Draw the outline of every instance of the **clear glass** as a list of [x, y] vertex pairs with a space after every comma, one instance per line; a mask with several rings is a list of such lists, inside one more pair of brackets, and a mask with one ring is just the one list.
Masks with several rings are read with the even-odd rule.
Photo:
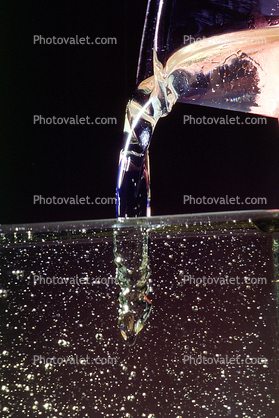
[[[2, 417], [36, 417], [165, 417], [274, 417], [278, 416], [279, 378], [278, 362], [279, 256], [279, 211], [234, 212], [158, 217], [48, 224], [8, 225], [1, 227], [1, 327]], [[133, 301], [123, 290], [128, 284], [117, 280], [116, 270], [126, 267], [130, 274], [142, 272], [135, 280], [145, 277], [148, 299], [153, 305], [148, 319], [134, 309], [135, 321], [131, 317], [125, 324], [121, 323], [122, 310], [117, 299], [120, 295], [133, 305]], [[129, 331], [139, 319], [143, 319], [144, 327], [135, 329], [136, 341], [129, 335], [127, 345], [121, 336], [122, 324]], [[148, 231], [149, 251], [147, 258], [145, 237]]]
[[274, 117], [279, 118], [279, 4], [277, 0], [264, 1], [248, 0], [243, 1], [217, 0], [196, 1], [186, 0], [150, 0], [148, 4], [138, 68], [135, 94], [127, 104], [124, 132], [125, 145], [120, 155], [117, 189], [117, 217], [150, 215], [150, 177], [148, 149], [156, 125], [160, 118], [168, 115], [176, 102], [189, 103]]

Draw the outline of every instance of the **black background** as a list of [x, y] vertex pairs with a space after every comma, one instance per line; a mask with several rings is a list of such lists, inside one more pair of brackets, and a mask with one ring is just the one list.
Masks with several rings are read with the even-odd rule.
[[[33, 195], [64, 197], [114, 197], [119, 153], [121, 148], [125, 106], [135, 87], [136, 70], [146, 6], [146, 1], [95, 0], [91, 2], [8, 2], [2, 5], [3, 30], [2, 39], [1, 152], [0, 223], [22, 223], [111, 218], [115, 217], [115, 205], [33, 205]], [[177, 104], [171, 114], [159, 122], [150, 149], [151, 167], [152, 215], [157, 215], [230, 210], [278, 209], [279, 161], [278, 125], [276, 119], [268, 118], [267, 125], [242, 126], [230, 125], [183, 125], [183, 115], [204, 116], [240, 116], [243, 121], [244, 114], [182, 104]], [[73, 117], [116, 117], [117, 125], [33, 125], [33, 115]], [[65, 37], [117, 37], [117, 45], [33, 45], [33, 35]], [[183, 205], [183, 194], [196, 197], [240, 196], [241, 201], [248, 197], [266, 197], [268, 205]]]

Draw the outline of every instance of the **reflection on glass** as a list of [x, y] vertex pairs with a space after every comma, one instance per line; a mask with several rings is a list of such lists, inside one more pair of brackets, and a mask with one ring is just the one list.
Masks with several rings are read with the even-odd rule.
[[148, 2], [148, 6], [138, 70], [137, 87], [134, 95], [127, 105], [124, 129], [125, 146], [120, 155], [117, 189], [117, 217], [150, 216], [150, 184], [148, 150], [153, 132], [159, 119], [169, 114], [176, 102], [191, 103], [226, 109], [255, 113], [266, 116], [279, 117], [279, 22], [279, 4], [275, 1], [264, 2], [254, 1], [219, 1], [215, 0], [199, 1], [176, 0], [172, 1], [155, 0]]

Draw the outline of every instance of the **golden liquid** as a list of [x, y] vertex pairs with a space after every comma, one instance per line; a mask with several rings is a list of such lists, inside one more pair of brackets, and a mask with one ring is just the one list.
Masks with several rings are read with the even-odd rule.
[[[266, 116], [279, 117], [279, 26], [272, 26], [252, 30], [248, 30], [224, 34], [196, 41], [176, 51], [168, 60], [164, 68], [154, 55], [154, 76], [140, 85], [139, 90], [148, 83], [152, 89], [152, 96], [164, 96], [168, 113], [177, 100], [197, 104], [254, 113]], [[181, 71], [186, 77], [188, 87], [193, 86], [183, 97], [175, 86], [178, 75]], [[202, 78], [204, 85], [200, 89], [199, 82]], [[184, 87], [180, 81], [180, 89]]]
[[128, 140], [126, 144], [126, 152], [132, 144], [140, 146], [138, 155], [144, 154], [150, 141], [150, 136], [142, 134], [140, 138], [135, 131], [136, 127], [144, 122], [150, 127], [152, 133], [159, 118], [167, 115], [177, 101], [219, 108], [253, 113], [271, 117], [279, 117], [279, 25], [228, 33], [196, 41], [178, 50], [169, 58], [164, 67], [158, 60], [154, 52], [154, 75], [143, 81], [138, 87], [135, 97], [128, 102], [124, 130], [128, 135]]
[[[154, 52], [153, 63], [154, 75], [140, 83], [134, 96], [128, 103], [126, 111], [124, 130], [127, 138], [125, 147], [120, 156], [120, 164], [117, 187], [118, 203], [118, 216], [142, 216], [143, 208], [139, 212], [136, 200], [138, 187], [145, 180], [148, 198], [150, 202], [150, 194], [148, 160], [148, 149], [155, 126], [160, 118], [168, 115], [176, 101], [257, 114], [270, 117], [279, 117], [279, 25], [275, 25], [228, 33], [194, 41], [174, 52], [163, 66]], [[134, 201], [130, 204], [126, 191], [122, 193], [124, 182], [126, 187], [130, 183], [130, 195], [134, 195]], [[146, 213], [148, 217], [150, 212], [148, 203]]]

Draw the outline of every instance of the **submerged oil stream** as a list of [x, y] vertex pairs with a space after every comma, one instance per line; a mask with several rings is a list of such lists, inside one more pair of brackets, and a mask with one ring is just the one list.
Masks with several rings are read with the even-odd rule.
[[147, 296], [150, 288], [149, 283], [150, 272], [149, 259], [149, 248], [150, 242], [149, 229], [143, 228], [133, 234], [128, 229], [124, 232], [119, 230], [114, 230], [114, 260], [117, 266], [117, 273], [116, 271], [117, 283], [121, 286], [121, 291], [118, 296], [119, 306], [118, 312], [119, 318], [118, 322], [123, 339], [129, 346], [134, 345], [137, 336], [144, 326], [151, 311], [152, 305]]

